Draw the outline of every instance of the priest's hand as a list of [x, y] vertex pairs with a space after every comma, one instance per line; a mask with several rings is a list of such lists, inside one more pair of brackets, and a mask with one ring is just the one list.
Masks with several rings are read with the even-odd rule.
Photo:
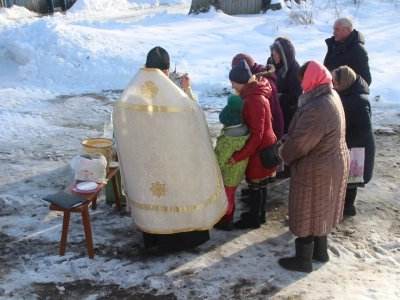
[[181, 83], [183, 89], [188, 89], [186, 88], [190, 87], [190, 79], [187, 75], [183, 75], [181, 78], [182, 82]]

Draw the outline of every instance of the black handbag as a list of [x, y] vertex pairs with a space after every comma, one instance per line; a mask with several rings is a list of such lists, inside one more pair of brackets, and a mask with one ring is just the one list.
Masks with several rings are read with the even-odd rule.
[[259, 151], [259, 156], [261, 160], [263, 167], [267, 169], [271, 169], [277, 166], [282, 163], [282, 159], [279, 157], [278, 152], [278, 148], [282, 145], [280, 141], [269, 147]]

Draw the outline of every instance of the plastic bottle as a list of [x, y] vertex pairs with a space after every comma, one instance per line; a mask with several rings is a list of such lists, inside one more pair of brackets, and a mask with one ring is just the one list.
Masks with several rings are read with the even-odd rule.
[[113, 124], [112, 113], [113, 112], [111, 109], [110, 120], [111, 121], [107, 121], [104, 123], [103, 134], [103, 138], [109, 139], [113, 140], [114, 138]]

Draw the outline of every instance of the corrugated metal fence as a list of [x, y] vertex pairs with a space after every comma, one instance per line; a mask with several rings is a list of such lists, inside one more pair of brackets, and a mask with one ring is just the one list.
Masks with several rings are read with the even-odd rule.
[[221, 10], [225, 13], [229, 15], [246, 14], [256, 14], [260, 13], [261, 8], [262, 0], [244, 0], [246, 1], [240, 0], [219, 0], [220, 2]]
[[4, 7], [9, 8], [13, 5], [16, 5], [24, 7], [31, 11], [39, 13], [45, 13], [54, 12], [54, 8], [59, 8], [62, 10], [66, 10], [70, 8], [77, 0], [0, 0], [0, 7]]

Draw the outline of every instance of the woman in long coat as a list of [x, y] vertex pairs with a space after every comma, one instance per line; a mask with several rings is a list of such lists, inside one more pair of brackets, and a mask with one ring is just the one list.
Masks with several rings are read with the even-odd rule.
[[243, 100], [242, 115], [242, 120], [243, 124], [247, 125], [250, 131], [250, 136], [243, 148], [235, 152], [229, 160], [229, 163], [233, 165], [249, 157], [248, 164], [245, 173], [247, 183], [250, 189], [249, 204], [250, 208], [249, 212], [242, 213], [241, 220], [234, 223], [235, 229], [259, 228], [261, 225], [260, 221], [261, 217], [261, 206], [263, 197], [263, 193], [266, 193], [266, 187], [270, 180], [270, 176], [276, 172], [277, 167], [270, 169], [263, 168], [258, 151], [273, 145], [277, 140], [272, 128], [271, 113], [270, 107], [268, 99], [271, 93], [271, 87], [268, 81], [264, 78], [257, 78], [251, 73], [250, 69], [245, 60], [240, 60], [232, 69], [229, 74], [229, 78], [232, 83], [232, 86]]
[[289, 195], [289, 230], [297, 237], [295, 241], [296, 257], [281, 258], [278, 263], [286, 269], [307, 272], [313, 271], [312, 258], [324, 262], [329, 260], [327, 249], [327, 236], [333, 228], [337, 226], [342, 219], [344, 198], [348, 175], [349, 157], [345, 139], [345, 117], [342, 105], [339, 97], [332, 87], [332, 77], [328, 70], [321, 64], [313, 60], [304, 64], [299, 71], [299, 76], [305, 93], [299, 99], [299, 106], [288, 129], [288, 133], [283, 139], [283, 145], [278, 150], [285, 164], [289, 165], [291, 169], [291, 175]]
[[361, 76], [356, 74], [352, 69], [347, 66], [343, 66], [336, 69], [332, 72], [333, 82], [334, 89], [338, 92], [342, 102], [346, 118], [346, 142], [349, 149], [356, 147], [365, 148], [365, 156], [364, 165], [363, 182], [359, 184], [355, 183], [351, 183], [347, 185], [343, 215], [352, 216], [356, 215], [356, 210], [354, 204], [357, 193], [357, 187], [363, 187], [371, 180], [373, 173], [375, 153], [375, 142], [371, 119], [371, 108], [368, 96], [370, 92], [367, 82]]

